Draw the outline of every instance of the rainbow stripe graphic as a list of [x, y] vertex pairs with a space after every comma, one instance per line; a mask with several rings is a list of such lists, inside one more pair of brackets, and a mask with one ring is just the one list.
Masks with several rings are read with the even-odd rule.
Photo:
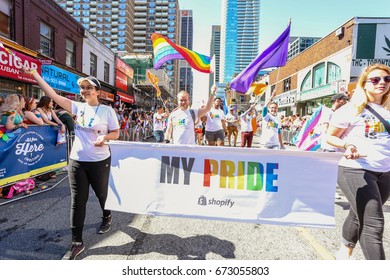
[[314, 128], [318, 123], [321, 117], [322, 113], [322, 105], [320, 105], [313, 113], [307, 121], [304, 124], [299, 133], [293, 138], [291, 142], [296, 145], [299, 149], [309, 151], [315, 151], [319, 149], [321, 145], [321, 133], [319, 134], [314, 132]]
[[182, 46], [177, 45], [167, 38], [157, 33], [153, 33], [151, 37], [153, 43], [154, 57], [154, 69], [159, 69], [162, 64], [169, 60], [180, 59], [185, 59], [189, 64], [193, 68], [198, 71], [205, 73], [210, 73], [211, 69], [210, 65], [211, 63], [211, 59], [209, 56], [203, 55], [188, 49]]

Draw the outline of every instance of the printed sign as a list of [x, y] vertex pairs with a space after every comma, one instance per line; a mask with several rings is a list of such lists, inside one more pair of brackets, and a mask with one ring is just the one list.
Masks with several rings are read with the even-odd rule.
[[77, 94], [81, 94], [78, 88], [77, 81], [81, 76], [75, 74], [71, 72], [65, 70], [53, 65], [42, 65], [42, 76], [45, 81], [54, 89], [70, 93]]
[[110, 141], [110, 148], [112, 152], [112, 161], [107, 208], [119, 211], [139, 214], [177, 216], [191, 218], [216, 219], [247, 222], [297, 226], [334, 227], [334, 201], [338, 164], [341, 154], [294, 151], [251, 149], [234, 149], [227, 147], [207, 147], [199, 146]]
[[6, 142], [0, 139], [0, 186], [26, 179], [32, 176], [51, 171], [63, 167], [67, 165], [67, 144], [56, 145], [58, 130], [50, 126], [29, 126], [28, 129], [21, 128], [11, 132], [5, 132], [10, 135], [10, 139]]

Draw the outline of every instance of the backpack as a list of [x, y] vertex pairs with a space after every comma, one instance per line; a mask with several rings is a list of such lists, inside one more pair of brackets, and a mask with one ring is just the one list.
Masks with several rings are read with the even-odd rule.
[[9, 199], [13, 197], [14, 193], [17, 194], [34, 189], [35, 187], [35, 182], [32, 178], [28, 178], [30, 179], [23, 180], [16, 183], [11, 186], [10, 187], [8, 193], [4, 198]]

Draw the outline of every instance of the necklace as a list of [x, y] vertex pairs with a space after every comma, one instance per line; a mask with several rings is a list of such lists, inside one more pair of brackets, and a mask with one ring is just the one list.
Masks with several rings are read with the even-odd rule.
[[[88, 126], [89, 127], [91, 127], [95, 117], [97, 113], [100, 106], [100, 102], [95, 110], [94, 116], [90, 119]], [[85, 124], [84, 122], [85, 118], [84, 117], [85, 112], [85, 108], [84, 106], [84, 110], [81, 114], [82, 120], [82, 124], [85, 128]]]

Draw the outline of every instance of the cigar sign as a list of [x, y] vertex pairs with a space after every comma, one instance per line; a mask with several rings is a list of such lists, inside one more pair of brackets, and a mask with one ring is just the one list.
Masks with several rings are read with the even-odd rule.
[[0, 49], [0, 76], [10, 78], [12, 79], [36, 84], [36, 81], [28, 74], [24, 73], [23, 74], [21, 70], [23, 66], [33, 69], [37, 69], [38, 72], [41, 73], [41, 62], [37, 59], [33, 58], [15, 50], [8, 48], [13, 52], [14, 56], [10, 54], [4, 49]]

